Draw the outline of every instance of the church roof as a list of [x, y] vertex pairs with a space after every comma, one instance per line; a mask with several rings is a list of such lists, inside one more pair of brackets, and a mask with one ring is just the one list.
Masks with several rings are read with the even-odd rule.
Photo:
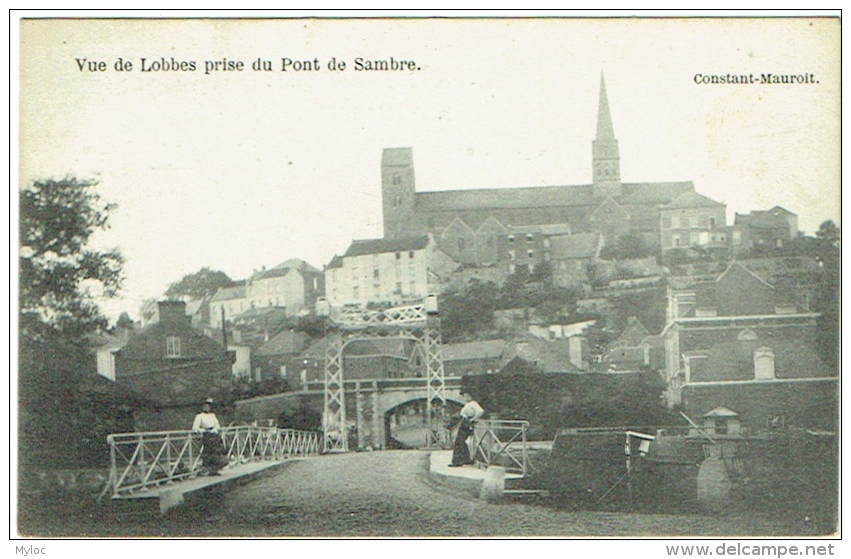
[[690, 181], [682, 181], [678, 182], [660, 182], [638, 183], [622, 183], [622, 190], [623, 194], [616, 199], [622, 205], [667, 204], [683, 194], [694, 191], [694, 184]]
[[593, 190], [591, 185], [577, 185], [573, 186], [555, 186], [464, 190], [416, 192], [416, 205], [418, 211], [455, 211], [489, 209], [532, 208], [551, 206], [577, 206], [594, 204]]
[[713, 207], [723, 206], [725, 205], [693, 191], [691, 192], [687, 192], [679, 196], [671, 202], [664, 206], [665, 209], [682, 209], [706, 207]]
[[535, 233], [539, 233], [545, 236], [568, 235], [571, 233], [571, 228], [569, 223], [552, 223], [550, 224], [528, 225], [511, 225], [507, 227], [508, 233], [516, 234]]

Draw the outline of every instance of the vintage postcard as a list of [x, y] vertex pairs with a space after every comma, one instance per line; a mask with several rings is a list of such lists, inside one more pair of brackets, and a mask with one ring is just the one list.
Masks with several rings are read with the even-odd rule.
[[707, 554], [739, 554], [746, 538], [835, 538], [839, 533], [840, 22], [838, 17], [372, 17], [360, 17], [20, 18], [19, 25], [18, 120], [18, 373], [11, 400], [16, 407], [16, 538], [477, 538], [648, 539], [663, 553], [661, 540], [711, 536]]

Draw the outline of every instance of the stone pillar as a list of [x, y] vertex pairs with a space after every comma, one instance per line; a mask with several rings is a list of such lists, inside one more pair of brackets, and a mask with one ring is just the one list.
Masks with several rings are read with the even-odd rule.
[[489, 501], [497, 501], [502, 498], [505, 488], [505, 480], [506, 468], [498, 466], [489, 466], [486, 473], [480, 492], [480, 498]]
[[366, 436], [366, 422], [364, 416], [364, 408], [363, 395], [360, 381], [356, 381], [355, 385], [356, 401], [356, 423], [358, 438], [358, 449], [360, 450], [366, 446], [365, 440]]
[[379, 449], [384, 447], [385, 438], [384, 433], [384, 420], [379, 405], [379, 395], [377, 381], [372, 381], [372, 416], [373, 424], [371, 445], [373, 449]]

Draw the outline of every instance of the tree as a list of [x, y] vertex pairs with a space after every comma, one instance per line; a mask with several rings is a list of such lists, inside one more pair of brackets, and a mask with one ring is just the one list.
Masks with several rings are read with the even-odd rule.
[[95, 191], [96, 181], [66, 177], [60, 180], [37, 180], [20, 191], [20, 212], [19, 403], [19, 436], [21, 465], [36, 464], [40, 467], [61, 466], [86, 464], [85, 460], [105, 459], [106, 455], [93, 457], [84, 452], [85, 441], [101, 438], [92, 435], [93, 426], [109, 424], [109, 417], [103, 417], [108, 421], [92, 421], [85, 413], [103, 406], [95, 406], [85, 390], [86, 380], [94, 376], [95, 362], [85, 343], [85, 335], [105, 326], [107, 322], [94, 302], [98, 296], [114, 296], [121, 285], [123, 259], [117, 250], [97, 251], [87, 246], [95, 231], [107, 229], [108, 213], [116, 206], [103, 202]]
[[841, 236], [840, 230], [832, 220], [827, 220], [821, 224], [815, 236], [829, 245], [829, 246], [838, 247], [840, 242]]
[[35, 335], [38, 327], [42, 325], [68, 332], [73, 338], [106, 325], [95, 302], [96, 296], [112, 297], [121, 287], [123, 259], [117, 249], [98, 251], [87, 247], [90, 237], [98, 230], [107, 230], [108, 214], [116, 205], [104, 203], [94, 189], [96, 181], [67, 177], [60, 180], [47, 179], [34, 181], [20, 192], [20, 303], [21, 325], [24, 335]]
[[813, 303], [813, 310], [819, 312], [820, 316], [817, 322], [817, 341], [819, 352], [827, 364], [832, 367], [838, 369], [840, 363], [839, 358], [840, 328], [840, 298], [841, 280], [840, 263], [841, 257], [840, 252], [841, 232], [833, 221], [828, 220], [822, 223], [816, 234], [818, 240], [816, 248], [816, 257], [822, 268]]
[[185, 297], [198, 300], [211, 298], [219, 288], [224, 288], [233, 286], [234, 282], [224, 271], [214, 270], [206, 266], [194, 273], [185, 275], [182, 279], [171, 284], [164, 294], [171, 299], [177, 299]]

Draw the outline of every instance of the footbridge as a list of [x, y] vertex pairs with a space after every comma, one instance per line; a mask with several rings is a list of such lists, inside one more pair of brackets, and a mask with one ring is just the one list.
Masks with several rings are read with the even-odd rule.
[[202, 468], [203, 438], [198, 434], [188, 431], [141, 432], [112, 434], [107, 437], [110, 450], [110, 478], [97, 500], [109, 495], [113, 500], [157, 499], [161, 513], [182, 503], [186, 494], [251, 476], [289, 460], [319, 457], [321, 433], [254, 426], [238, 426], [222, 429], [221, 436], [227, 450], [228, 464], [221, 475], [211, 476]]

